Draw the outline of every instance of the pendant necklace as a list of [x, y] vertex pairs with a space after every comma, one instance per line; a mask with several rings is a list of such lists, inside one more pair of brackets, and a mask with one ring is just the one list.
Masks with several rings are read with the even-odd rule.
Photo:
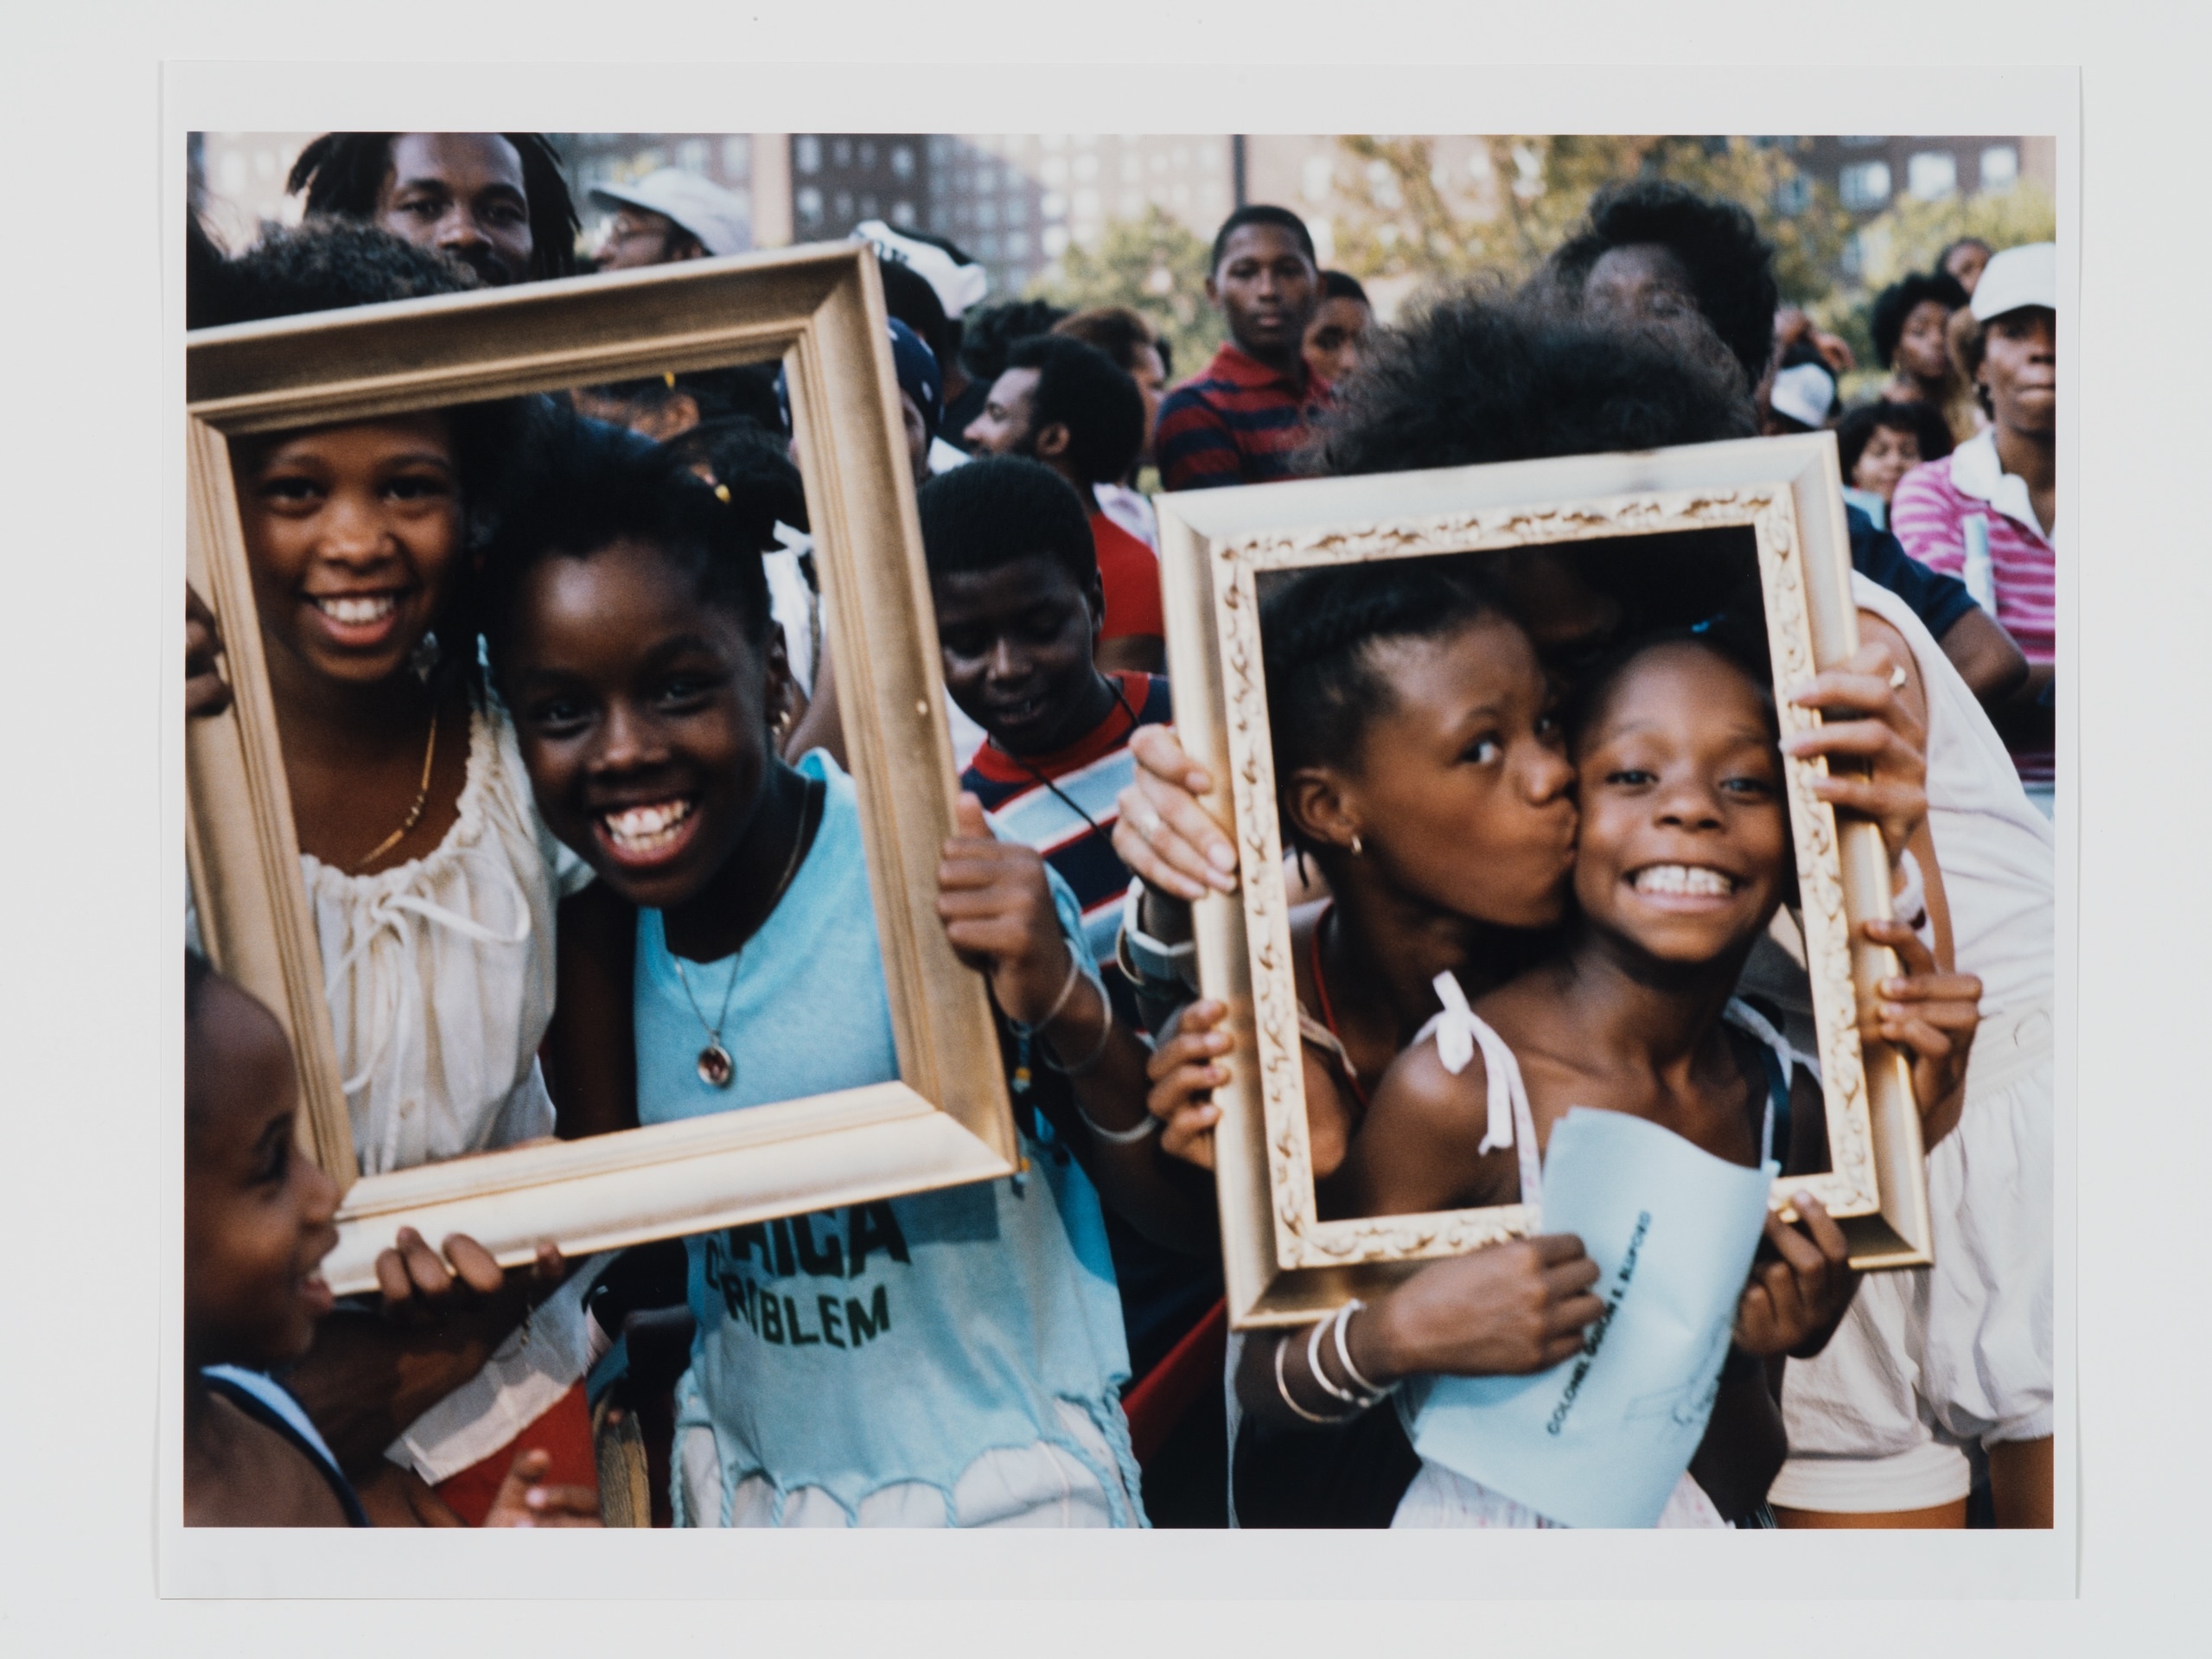
[[[734, 955], [724, 997], [716, 1022], [708, 1023], [689, 985], [682, 958], [671, 950], [669, 955], [689, 1003], [709, 1039], [698, 1056], [695, 1070], [702, 1082], [713, 1088], [726, 1089], [735, 1082], [735, 1062], [723, 1041], [722, 1033], [742, 965], [742, 943]], [[827, 791], [813, 779], [807, 779], [790, 856], [768, 902], [765, 915], [772, 915], [799, 867], [801, 852], [807, 844], [810, 821]]]

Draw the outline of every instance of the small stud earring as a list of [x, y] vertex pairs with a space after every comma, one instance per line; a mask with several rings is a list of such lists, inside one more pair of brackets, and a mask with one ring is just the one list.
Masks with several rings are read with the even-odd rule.
[[1361, 837], [1356, 831], [1351, 839], [1350, 849], [1355, 856], [1363, 855], [1364, 849]]

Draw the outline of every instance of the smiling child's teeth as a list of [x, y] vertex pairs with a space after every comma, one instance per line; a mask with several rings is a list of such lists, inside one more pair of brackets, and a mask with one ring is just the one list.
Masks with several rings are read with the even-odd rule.
[[392, 595], [318, 598], [313, 602], [328, 616], [342, 624], [359, 625], [376, 622], [392, 614], [397, 603]]
[[1637, 891], [1656, 895], [1726, 896], [1733, 892], [1736, 884], [1731, 878], [1718, 871], [1701, 867], [1678, 865], [1664, 865], [1648, 867], [1637, 873], [1635, 883]]
[[690, 813], [690, 802], [679, 801], [639, 807], [605, 815], [602, 820], [610, 838], [625, 851], [650, 851], [668, 842]]

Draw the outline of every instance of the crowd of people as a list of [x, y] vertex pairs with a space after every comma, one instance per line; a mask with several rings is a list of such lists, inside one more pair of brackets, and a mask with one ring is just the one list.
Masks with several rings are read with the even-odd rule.
[[[186, 1520], [245, 1524], [1548, 1526], [1551, 1518], [1413, 1451], [1431, 1381], [1533, 1372], [1573, 1356], [1603, 1311], [1582, 1240], [1547, 1234], [1434, 1262], [1310, 1329], [1225, 1337], [1211, 1138], [1233, 1053], [1223, 1005], [1198, 994], [1189, 907], [1237, 886], [1237, 856], [1175, 731], [1149, 474], [1167, 491], [1705, 443], [1836, 426], [1862, 649], [1786, 694], [1823, 720], [1783, 737], [1755, 611], [1676, 597], [1594, 607], [1543, 559], [1406, 561], [1304, 574], [1269, 591], [1262, 616], [1275, 776], [1300, 900], [1291, 924], [1314, 1174], [1324, 1215], [1539, 1202], [1545, 1148], [1571, 1103], [1649, 1119], [1728, 1163], [1823, 1167], [1806, 971], [1781, 944], [1794, 891], [1782, 757], [1827, 758], [1816, 793], [1882, 832], [1898, 920], [1862, 925], [1901, 965], [1863, 1009], [1862, 1034], [1906, 1055], [1928, 1152], [1935, 1267], [1862, 1276], [1810, 1194], [1766, 1222], [1703, 1439], [1660, 1525], [2048, 1526], [2052, 1511], [2052, 731], [2056, 250], [1961, 245], [1877, 301], [1872, 331], [1891, 378], [1864, 408], [1838, 407], [1848, 348], [1778, 304], [1771, 250], [1741, 207], [1649, 179], [1612, 187], [1533, 283], [1436, 293], [1386, 326], [1288, 209], [1242, 206], [1219, 228], [1206, 288], [1229, 338], [1185, 377], [1140, 312], [984, 301], [984, 271], [953, 244], [872, 222], [963, 796], [937, 903], [947, 941], [990, 987], [1024, 1158], [1011, 1178], [507, 1270], [472, 1240], [402, 1235], [378, 1260], [379, 1294], [335, 1305], [318, 1277], [338, 1194], [295, 1145], [296, 1086], [282, 1029], [187, 946]], [[787, 399], [775, 366], [704, 371], [233, 440], [232, 461], [277, 729], [360, 1167], [390, 1171], [554, 1134], [568, 1139], [895, 1079], [898, 1062]], [[742, 222], [724, 192], [673, 169], [598, 194], [614, 217], [590, 258], [553, 148], [537, 134], [328, 134], [293, 170], [306, 217], [229, 258], [194, 227], [187, 310], [197, 328], [719, 255]], [[188, 714], [226, 705], [220, 622], [188, 591]]]

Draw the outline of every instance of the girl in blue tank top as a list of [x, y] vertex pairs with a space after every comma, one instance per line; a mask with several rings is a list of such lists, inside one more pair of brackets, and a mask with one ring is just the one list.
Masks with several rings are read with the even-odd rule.
[[[674, 1507], [680, 1524], [1144, 1524], [1118, 1390], [1128, 1365], [1099, 1204], [1100, 1190], [1156, 1235], [1204, 1221], [1146, 1132], [1144, 1049], [1112, 1012], [1083, 952], [1077, 907], [1030, 849], [993, 841], [970, 797], [940, 871], [942, 924], [1041, 1064], [1067, 1075], [1067, 1089], [1032, 1088], [1023, 1176], [786, 1219], [687, 1240], [694, 1346], [679, 1394]], [[545, 823], [639, 911], [634, 985], [638, 1120], [657, 1123], [895, 1079], [897, 1064], [853, 785], [825, 754], [785, 764], [768, 734], [785, 667], [771, 632], [761, 551], [772, 544], [772, 492], [707, 486], [654, 446], [578, 421], [545, 437], [537, 471], [487, 555], [493, 657]]]

